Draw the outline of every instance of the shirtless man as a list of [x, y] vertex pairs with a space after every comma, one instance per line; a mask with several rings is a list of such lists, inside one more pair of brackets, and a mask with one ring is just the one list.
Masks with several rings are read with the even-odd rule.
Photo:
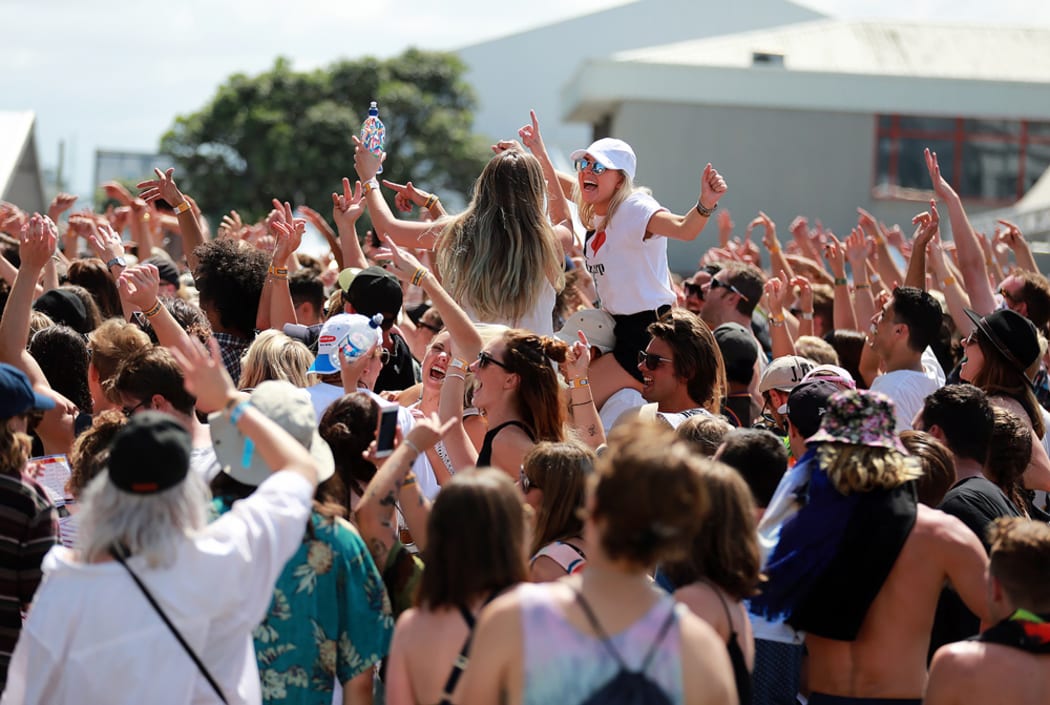
[[943, 646], [934, 656], [925, 702], [929, 705], [960, 705], [973, 702], [999, 702], [1017, 705], [1042, 705], [1050, 698], [1050, 525], [1012, 517], [998, 520], [990, 529], [991, 563], [988, 579], [989, 613], [996, 625], [975, 639]]

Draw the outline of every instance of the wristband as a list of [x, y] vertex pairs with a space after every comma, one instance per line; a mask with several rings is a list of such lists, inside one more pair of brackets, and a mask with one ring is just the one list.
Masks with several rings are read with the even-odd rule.
[[593, 398], [588, 399], [588, 400], [580, 402], [576, 402], [570, 403], [570, 407], [587, 406], [593, 404]]
[[814, 311], [804, 311], [799, 313], [799, 317], [803, 320], [814, 320]]
[[233, 407], [229, 414], [229, 418], [232, 425], [236, 426], [246, 410], [251, 404], [250, 400], [244, 400]]
[[417, 480], [416, 476], [410, 472], [405, 477], [401, 484], [401, 488], [411, 485], [416, 484]]
[[183, 201], [177, 205], [175, 205], [173, 209], [175, 214], [180, 215], [190, 210], [191, 207], [187, 201]]
[[437, 195], [433, 194], [430, 194], [425, 201], [422, 208], [429, 210], [437, 203], [439, 199]]
[[419, 286], [429, 273], [427, 269], [423, 267], [419, 267], [415, 272], [412, 277], [410, 283], [414, 286]]
[[146, 318], [150, 318], [154, 317], [159, 314], [160, 311], [163, 307], [161, 302], [158, 298], [153, 306], [146, 310], [142, 312]]
[[362, 185], [363, 193], [367, 195], [369, 193], [374, 190], [379, 190], [379, 184], [376, 178], [372, 176], [372, 178], [366, 181]]
[[785, 321], [783, 317], [770, 317], [769, 322], [770, 326], [775, 327], [781, 327], [785, 326]]
[[843, 277], [835, 277], [834, 280], [834, 286], [844, 286], [848, 285], [848, 280]]
[[454, 358], [450, 361], [449, 367], [453, 369], [467, 370], [469, 367], [469, 363], [465, 360], [461, 358]]
[[578, 389], [587, 387], [589, 385], [589, 381], [587, 377], [580, 377], [576, 378], [572, 378], [568, 381], [568, 385], [570, 389]]
[[696, 206], [696, 212], [703, 217], [710, 217], [713, 212], [717, 209], [718, 205], [717, 203], [710, 208], [704, 207], [700, 199], [698, 199]]
[[446, 373], [444, 380], [448, 380], [449, 378], [461, 380], [465, 380], [464, 375], [460, 374]]
[[[402, 440], [403, 445], [405, 445], [415, 453], [417, 457], [422, 454], [422, 451], [407, 437]], [[413, 476], [413, 481], [415, 479]]]
[[772, 254], [776, 254], [780, 253], [781, 249], [781, 248], [779, 244], [774, 244], [773, 246], [769, 248], [769, 252]]
[[276, 268], [270, 265], [268, 273], [272, 278], [280, 280], [284, 280], [288, 279], [288, 268]]
[[946, 288], [953, 285], [957, 283], [956, 279], [953, 275], [949, 275], [942, 283], [942, 288]]
[[869, 283], [860, 283], [854, 285], [854, 289], [857, 290], [866, 289], [870, 289], [871, 287]]

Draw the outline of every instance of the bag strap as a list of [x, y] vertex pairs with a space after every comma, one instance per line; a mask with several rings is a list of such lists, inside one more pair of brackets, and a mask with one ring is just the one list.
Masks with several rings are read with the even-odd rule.
[[611, 640], [598, 621], [592, 609], [578, 588], [573, 587], [578, 602], [592, 627], [600, 638], [603, 644], [617, 662], [621, 670], [639, 673], [644, 673], [648, 668], [659, 646], [675, 621], [675, 609], [673, 604], [639, 669], [635, 671], [627, 667], [620, 655], [612, 645]]
[[217, 683], [194, 651], [164, 612], [141, 580], [131, 569], [119, 551], [112, 547], [109, 554], [124, 567], [148, 601], [196, 665], [203, 676], [213, 689], [223, 704], [227, 705], [228, 702]]
[[[468, 627], [468, 635], [456, 659], [442, 691], [443, 696], [438, 705], [451, 705], [451, 698], [459, 679], [469, 663], [469, 651], [471, 646], [475, 624], [475, 617], [465, 606], [459, 605], [459, 611]], [[494, 592], [483, 601], [482, 608], [497, 596], [498, 592]]]

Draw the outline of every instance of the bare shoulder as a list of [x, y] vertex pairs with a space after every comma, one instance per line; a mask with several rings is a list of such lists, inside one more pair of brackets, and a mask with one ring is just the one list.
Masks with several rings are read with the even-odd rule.
[[566, 576], [566, 571], [554, 560], [548, 556], [544, 555], [538, 557], [532, 561], [529, 571], [531, 581], [537, 583], [543, 583], [557, 580]]
[[984, 645], [974, 642], [959, 642], [942, 646], [936, 653], [931, 663], [927, 688], [924, 701], [928, 705], [960, 705], [968, 700], [966, 695], [975, 692], [974, 678], [982, 661]]
[[725, 609], [714, 588], [704, 582], [695, 582], [675, 590], [674, 596], [675, 600], [687, 606], [691, 612], [702, 619], [720, 635], [725, 634], [722, 638], [723, 642], [728, 635], [729, 627], [726, 618]]
[[917, 508], [917, 514], [915, 528], [918, 536], [952, 544], [963, 545], [969, 545], [977, 538], [972, 531], [959, 519], [942, 511], [920, 504]]
[[679, 621], [683, 685], [685, 693], [685, 702], [691, 705], [712, 705], [736, 701], [736, 690], [732, 670], [725, 643], [710, 625], [687, 610], [679, 610]]

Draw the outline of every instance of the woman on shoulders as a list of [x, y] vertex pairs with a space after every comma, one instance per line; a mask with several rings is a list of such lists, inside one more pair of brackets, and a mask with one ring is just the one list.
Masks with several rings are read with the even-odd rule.
[[731, 702], [734, 696], [732, 672], [723, 643], [710, 627], [653, 585], [648, 573], [656, 562], [679, 556], [698, 527], [708, 502], [695, 459], [689, 449], [668, 430], [637, 422], [615, 430], [608, 451], [600, 457], [588, 488], [584, 534], [590, 548], [586, 571], [551, 583], [524, 585], [499, 598], [483, 611], [477, 629], [471, 667], [466, 673], [459, 702], [463, 705], [557, 703], [572, 705], [602, 702], [629, 686], [641, 695], [694, 705]]

